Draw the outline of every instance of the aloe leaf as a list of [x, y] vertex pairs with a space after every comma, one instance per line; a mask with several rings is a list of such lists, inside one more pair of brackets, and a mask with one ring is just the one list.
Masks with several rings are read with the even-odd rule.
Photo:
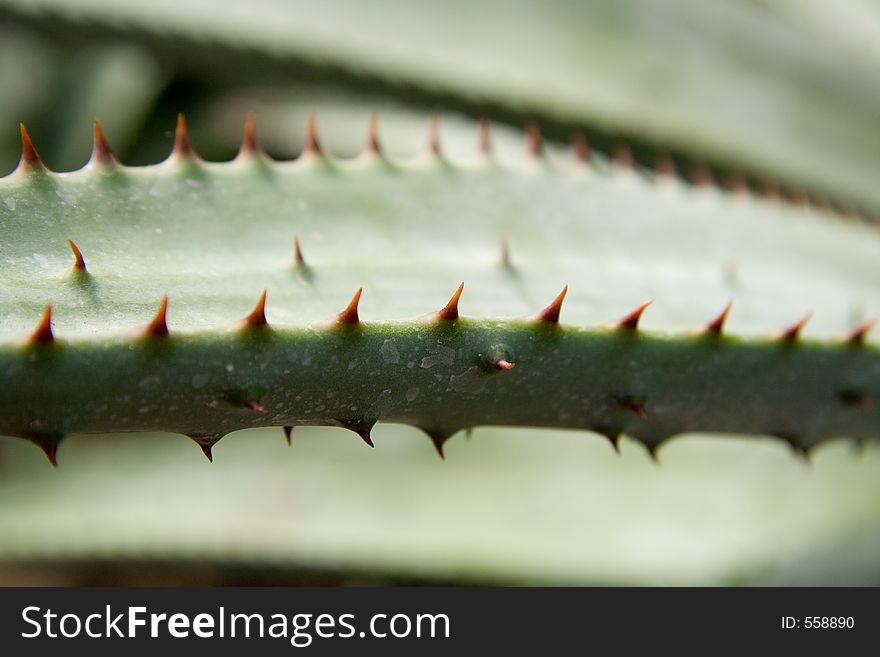
[[139, 38], [190, 76], [234, 86], [263, 75], [293, 84], [300, 78], [334, 80], [346, 86], [372, 89], [425, 106], [455, 106], [471, 114], [488, 114], [516, 124], [535, 117], [556, 137], [567, 138], [573, 128], [587, 129], [596, 144], [604, 147], [621, 138], [637, 144], [637, 157], [667, 150], [689, 162], [707, 161], [725, 172], [743, 169], [756, 184], [765, 178], [861, 204], [874, 212], [880, 203], [874, 183], [878, 145], [874, 123], [880, 98], [876, 89], [877, 64], [869, 48], [855, 47], [880, 31], [877, 13], [869, 4], [851, 4], [834, 10], [834, 29], [828, 29], [821, 2], [810, 2], [808, 10], [793, 11], [790, 3], [701, 2], [694, 0], [588, 2], [444, 4], [394, 2], [252, 2], [244, 12], [231, 3], [193, 1], [184, 6], [164, 0], [148, 4], [101, 0], [5, 0], [9, 20], [24, 20], [75, 41], [80, 31], [92, 39], [95, 32]]
[[[53, 456], [62, 436], [75, 432], [172, 431], [190, 435], [205, 451], [231, 430], [263, 426], [333, 425], [355, 430], [367, 443], [376, 421], [404, 422], [423, 429], [438, 447], [461, 429], [486, 424], [590, 429], [615, 440], [624, 431], [653, 450], [665, 439], [685, 431], [779, 435], [803, 451], [831, 437], [876, 438], [879, 357], [865, 342], [866, 323], [844, 340], [827, 338], [829, 331], [853, 330], [852, 313], [878, 304], [872, 282], [880, 248], [873, 228], [851, 223], [818, 221], [812, 213], [751, 198], [683, 188], [672, 181], [649, 181], [628, 170], [606, 173], [581, 163], [550, 167], [534, 134], [531, 155], [514, 168], [485, 162], [463, 169], [432, 155], [407, 165], [382, 156], [374, 124], [364, 156], [353, 162], [330, 161], [312, 147], [295, 163], [271, 163], [254, 151], [251, 131], [238, 161], [213, 166], [196, 158], [181, 122], [175, 152], [163, 165], [131, 170], [115, 164], [99, 133], [94, 164], [81, 172], [57, 175], [45, 170], [27, 139], [21, 167], [0, 186], [5, 311], [2, 322], [2, 432], [31, 439]], [[817, 309], [820, 341], [800, 339], [807, 307]], [[727, 334], [721, 309], [732, 296], [737, 308]], [[645, 298], [657, 298], [656, 309], [639, 329]], [[441, 311], [460, 280], [469, 282], [459, 311], [461, 287]], [[610, 327], [583, 325], [624, 315]], [[89, 386], [74, 385], [84, 372], [91, 372]], [[782, 328], [774, 339], [756, 335]]]

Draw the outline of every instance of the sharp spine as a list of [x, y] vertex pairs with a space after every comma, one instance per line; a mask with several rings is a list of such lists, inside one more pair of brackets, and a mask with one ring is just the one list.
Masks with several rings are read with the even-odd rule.
[[288, 447], [291, 446], [291, 438], [293, 429], [293, 425], [284, 425], [282, 428], [285, 439], [287, 443]]
[[75, 243], [70, 239], [67, 240], [76, 261], [73, 266], [73, 270], [78, 273], [84, 273], [88, 271], [82, 253]]
[[308, 267], [304, 258], [299, 237], [295, 233], [294, 238], [294, 263], [296, 267], [303, 268]]
[[480, 122], [478, 132], [478, 151], [481, 156], [486, 159], [491, 158], [492, 152], [492, 132], [491, 123], [486, 119], [482, 119]]
[[186, 121], [184, 114], [181, 111], [177, 116], [174, 145], [173, 144], [172, 155], [178, 159], [195, 159], [195, 154], [189, 138]]
[[630, 313], [612, 324], [612, 328], [616, 328], [622, 330], [633, 331], [637, 331], [640, 319], [645, 309], [654, 302], [652, 298], [643, 303]]
[[585, 135], [581, 133], [577, 133], [572, 137], [571, 146], [572, 152], [575, 162], [581, 165], [589, 165], [590, 153], [589, 143]]
[[149, 337], [163, 338], [169, 336], [169, 330], [167, 324], [167, 318], [168, 296], [164, 295], [156, 313], [153, 318], [143, 331], [144, 335]]
[[878, 320], [879, 319], [875, 318], [864, 322], [853, 330], [848, 336], [846, 342], [853, 346], [863, 346], [868, 332], [877, 324]]
[[48, 345], [54, 343], [55, 339], [52, 327], [52, 323], [53, 309], [51, 304], [47, 304], [44, 309], [43, 314], [36, 328], [29, 338], [29, 343], [33, 345]]
[[631, 150], [627, 144], [621, 143], [615, 145], [613, 151], [613, 161], [616, 168], [623, 171], [631, 171], [634, 167], [634, 159]]
[[437, 318], [442, 322], [452, 322], [457, 320], [459, 316], [458, 304], [464, 288], [464, 282], [461, 283], [448, 302], [437, 314]]
[[378, 114], [373, 113], [370, 118], [368, 126], [367, 144], [366, 145], [365, 152], [367, 155], [381, 157], [382, 155], [382, 149], [379, 136]]
[[723, 332], [723, 328], [732, 307], [732, 301], [730, 301], [721, 312], [721, 313], [706, 325], [703, 331], [705, 334], [713, 336], [720, 336]]
[[541, 311], [534, 316], [534, 320], [551, 325], [558, 325], [559, 321], [562, 304], [568, 291], [568, 285], [565, 285], [563, 289], [551, 303]]
[[254, 308], [242, 321], [244, 328], [256, 329], [259, 328], [269, 328], [265, 313], [267, 290], [264, 288]]
[[543, 156], [543, 142], [540, 128], [538, 124], [534, 122], [530, 122], [527, 126], [526, 132], [527, 140], [527, 149], [529, 154], [532, 158], [539, 159]]
[[262, 405], [258, 399], [245, 399], [242, 403], [245, 408], [249, 410], [258, 415], [266, 415], [268, 412], [266, 408]]
[[252, 157], [259, 154], [260, 150], [256, 137], [255, 116], [253, 112], [247, 112], [244, 123], [242, 141], [239, 151], [238, 157], [243, 158]]
[[17, 170], [25, 172], [46, 172], [47, 168], [41, 159], [29, 135], [26, 127], [24, 123], [20, 123], [20, 131], [22, 146], [22, 151], [20, 161]]
[[93, 127], [94, 133], [92, 154], [89, 164], [93, 166], [115, 166], [119, 164], [108, 144], [106, 137], [100, 121], [97, 117], [93, 119]]
[[355, 293], [345, 310], [337, 316], [336, 323], [342, 325], [348, 325], [352, 326], [360, 323], [358, 312], [359, 301], [362, 294], [363, 289], [361, 286]]
[[306, 138], [303, 151], [300, 157], [321, 157], [323, 154], [318, 134], [317, 114], [311, 113], [308, 120], [306, 134]]
[[799, 321], [783, 330], [778, 334], [777, 338], [780, 342], [791, 343], [797, 341], [803, 328], [813, 315], [812, 310], [803, 316]]

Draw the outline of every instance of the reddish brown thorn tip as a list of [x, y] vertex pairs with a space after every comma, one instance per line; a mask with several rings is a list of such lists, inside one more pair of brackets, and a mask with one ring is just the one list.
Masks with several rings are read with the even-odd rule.
[[637, 330], [640, 319], [644, 311], [649, 305], [653, 303], [653, 298], [643, 303], [630, 313], [613, 324], [614, 327], [625, 330]]
[[730, 173], [725, 179], [725, 187], [730, 193], [737, 194], [745, 194], [748, 190], [748, 185], [744, 176], [738, 173]]
[[479, 124], [478, 145], [478, 149], [480, 154], [485, 157], [491, 157], [492, 145], [491, 123], [486, 119], [482, 119]]
[[812, 310], [803, 316], [804, 317], [794, 324], [780, 332], [777, 337], [781, 342], [793, 342], [797, 340], [803, 328], [812, 316]]
[[648, 417], [647, 412], [645, 406], [641, 402], [633, 401], [629, 401], [624, 404], [624, 406], [627, 410], [631, 411], [637, 415], [641, 421], [647, 421]]
[[85, 262], [82, 254], [80, 250], [74, 242], [70, 239], [67, 240], [75, 259], [75, 262], [73, 267], [74, 271], [79, 272], [86, 272], [87, 270]]
[[374, 444], [371, 438], [371, 432], [370, 428], [355, 428], [351, 430], [353, 430], [369, 447], [374, 448]]
[[289, 425], [282, 426], [283, 430], [284, 436], [288, 446], [292, 445], [291, 444], [291, 438], [293, 426]]
[[26, 171], [44, 171], [46, 168], [35, 148], [24, 123], [20, 123], [20, 130], [22, 145], [22, 153], [19, 168]]
[[213, 463], [212, 445], [205, 443], [197, 443], [203, 452], [205, 456], [210, 463]]
[[516, 364], [505, 359], [502, 358], [494, 361], [493, 366], [496, 370], [511, 370], [515, 368]]
[[614, 146], [613, 151], [613, 160], [616, 167], [622, 170], [631, 170], [635, 164], [631, 150], [628, 145], [620, 143]]
[[612, 446], [615, 452], [619, 455], [620, 453], [620, 432], [618, 431], [607, 429], [608, 430], [602, 429], [597, 430], [600, 434], [606, 437]]
[[338, 324], [351, 325], [355, 325], [359, 323], [358, 306], [363, 289], [362, 287], [357, 290], [352, 299], [344, 311], [337, 316], [336, 321]]
[[527, 150], [530, 156], [534, 158], [539, 158], [542, 156], [543, 148], [543, 142], [540, 128], [537, 123], [533, 122], [528, 124], [526, 132], [527, 134]]
[[767, 200], [778, 200], [780, 196], [779, 185], [774, 181], [765, 179], [760, 182], [758, 186], [758, 190], [760, 195]]
[[184, 114], [182, 112], [177, 115], [177, 120], [175, 134], [175, 138], [172, 153], [178, 157], [192, 157], [193, 153], [189, 138]]
[[732, 306], [732, 300], [725, 307], [718, 316], [707, 324], [704, 329], [704, 333], [711, 335], [719, 335], [723, 332], [723, 328]]
[[143, 334], [149, 337], [165, 337], [169, 335], [169, 331], [166, 319], [168, 303], [168, 298], [166, 294], [162, 300], [158, 309], [154, 317], [151, 321], [145, 328]]
[[306, 263], [303, 254], [300, 241], [298, 235], [294, 235], [294, 264], [298, 267], [305, 267]]
[[42, 450], [52, 466], [58, 468], [57, 456], [57, 452], [60, 440], [42, 436], [33, 436], [29, 439]]
[[440, 125], [439, 118], [435, 116], [432, 116], [429, 123], [428, 154], [434, 158], [441, 158], [442, 156], [440, 142]]
[[254, 413], [260, 415], [267, 415], [267, 409], [256, 399], [248, 399], [243, 402], [243, 406]]
[[378, 115], [374, 112], [370, 118], [368, 126], [368, 133], [366, 151], [368, 154], [381, 155], [382, 151], [379, 135]]
[[93, 122], [94, 126], [94, 130], [93, 147], [91, 159], [91, 163], [106, 165], [116, 164], [117, 162], [109, 146], [101, 124], [99, 118], [94, 118]]
[[590, 155], [589, 144], [586, 136], [581, 133], [577, 133], [572, 138], [571, 146], [573, 155], [576, 162], [580, 164], [588, 164]]
[[864, 322], [852, 331], [847, 338], [848, 343], [854, 346], [860, 346], [864, 344], [864, 341], [867, 334], [877, 323], [879, 319], [875, 318]]
[[36, 345], [44, 345], [53, 343], [55, 339], [52, 328], [52, 316], [53, 310], [51, 305], [47, 305], [44, 310], [43, 314], [35, 330], [30, 336], [29, 343]]
[[239, 157], [253, 155], [257, 153], [259, 149], [256, 139], [255, 116], [253, 112], [248, 112], [245, 118], [242, 141], [239, 153]]
[[651, 459], [655, 465], [660, 465], [659, 457], [658, 454], [661, 443], [644, 443], [649, 455]]
[[502, 235], [500, 239], [500, 261], [502, 266], [509, 269], [512, 265], [510, 254], [510, 248], [509, 241], [506, 235]]
[[714, 181], [711, 171], [708, 166], [700, 164], [692, 166], [689, 171], [689, 177], [692, 184], [696, 187], [708, 187], [712, 185]]
[[558, 324], [562, 305], [568, 290], [568, 285], [565, 285], [561, 292], [557, 296], [550, 304], [536, 315], [535, 314], [535, 319], [539, 321], [554, 325]]
[[438, 319], [441, 321], [456, 321], [459, 317], [458, 304], [464, 288], [464, 282], [462, 282], [454, 293], [449, 301], [437, 314]]
[[254, 308], [242, 321], [245, 327], [252, 328], [268, 328], [268, 323], [265, 314], [265, 310], [267, 291], [265, 288], [261, 294]]
[[317, 114], [313, 113], [308, 118], [305, 142], [302, 155], [320, 156], [322, 152], [318, 132]]
[[666, 179], [677, 178], [678, 174], [677, 168], [674, 161], [670, 155], [660, 155], [655, 158], [654, 163], [654, 168], [657, 176]]

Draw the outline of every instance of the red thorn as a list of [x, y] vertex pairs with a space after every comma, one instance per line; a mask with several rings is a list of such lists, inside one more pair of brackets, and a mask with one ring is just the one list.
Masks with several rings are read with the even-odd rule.
[[613, 153], [613, 160], [616, 167], [623, 170], [631, 170], [635, 164], [631, 150], [628, 145], [620, 143], [614, 146]]
[[366, 152], [369, 154], [380, 156], [382, 152], [379, 135], [378, 117], [376, 113], [373, 113], [370, 118], [368, 126], [368, 134]]
[[719, 335], [723, 332], [723, 328], [732, 306], [732, 300], [725, 307], [718, 316], [705, 326], [704, 331], [706, 334], [715, 335]]
[[607, 429], [597, 429], [597, 432], [606, 437], [611, 444], [615, 452], [619, 455], [620, 453], [620, 432], [618, 431]]
[[854, 346], [860, 346], [864, 344], [864, 341], [867, 334], [877, 323], [879, 319], [875, 318], [864, 322], [853, 330], [849, 335], [847, 339], [848, 343]]
[[759, 183], [758, 189], [761, 196], [768, 200], [778, 200], [780, 196], [779, 186], [774, 180], [764, 180]]
[[479, 153], [483, 156], [487, 158], [491, 156], [492, 148], [492, 134], [491, 123], [486, 119], [482, 119], [479, 124], [478, 147]]
[[306, 263], [302, 253], [301, 244], [298, 235], [294, 235], [294, 264], [299, 267], [305, 267]]
[[786, 194], [787, 200], [794, 205], [798, 207], [806, 207], [809, 203], [809, 199], [807, 195], [804, 191], [800, 190], [793, 190]]
[[291, 446], [291, 438], [293, 426], [289, 425], [282, 426], [283, 430], [284, 436], [288, 446]]
[[854, 407], [864, 409], [869, 409], [873, 407], [873, 403], [871, 399], [867, 397], [862, 393], [856, 390], [845, 390], [838, 393], [838, 397], [843, 404], [850, 407]]
[[442, 156], [440, 142], [440, 125], [438, 117], [432, 116], [429, 123], [428, 153], [434, 158], [441, 158]]
[[253, 310], [242, 321], [245, 326], [249, 328], [268, 328], [268, 323], [265, 314], [265, 310], [267, 291], [265, 288], [261, 294]]
[[748, 190], [748, 185], [743, 175], [739, 173], [730, 173], [725, 179], [725, 186], [728, 191], [734, 194], [745, 194]]
[[242, 402], [244, 407], [258, 415], [266, 415], [267, 411], [265, 407], [256, 399], [248, 399]]
[[535, 158], [539, 158], [542, 156], [543, 146], [543, 142], [540, 128], [536, 122], [530, 122], [527, 127], [527, 150], [531, 157]]
[[502, 266], [506, 268], [510, 268], [512, 266], [510, 254], [510, 248], [509, 241], [506, 235], [502, 235], [500, 239], [500, 248], [501, 254], [500, 261]]
[[677, 178], [678, 175], [677, 168], [674, 161], [671, 156], [665, 154], [656, 157], [654, 161], [654, 168], [657, 176], [665, 178]]
[[571, 146], [575, 161], [580, 164], [589, 164], [590, 153], [589, 144], [586, 136], [581, 133], [577, 133], [572, 138]]
[[459, 317], [458, 304], [464, 288], [464, 282], [462, 282], [452, 296], [448, 303], [437, 314], [438, 319], [441, 321], [456, 321]]
[[248, 112], [245, 118], [242, 141], [239, 153], [239, 157], [250, 156], [256, 154], [259, 150], [256, 138], [255, 120], [255, 116], [253, 112]]
[[213, 463], [213, 458], [212, 449], [213, 445], [205, 443], [197, 443], [203, 452], [205, 456], [210, 463]]
[[536, 315], [534, 316], [536, 320], [550, 324], [558, 324], [562, 305], [568, 290], [568, 285], [565, 285], [561, 292], [557, 296], [550, 304]]
[[496, 370], [511, 370], [515, 368], [516, 364], [507, 360], [502, 358], [494, 361], [493, 366]]
[[175, 134], [175, 138], [172, 153], [180, 158], [190, 158], [194, 155], [189, 138], [184, 114], [182, 112], [177, 115], [177, 120]]
[[307, 125], [306, 139], [302, 155], [320, 156], [322, 152], [318, 135], [318, 130], [317, 117], [315, 113], [311, 113], [309, 117]]
[[85, 262], [82, 254], [80, 250], [74, 242], [70, 239], [68, 239], [68, 243], [75, 258], [75, 262], [73, 267], [74, 271], [81, 272], [86, 272], [87, 270]]
[[367, 427], [352, 427], [351, 430], [355, 432], [369, 447], [374, 448], [374, 444], [371, 438], [371, 429]]
[[28, 133], [24, 123], [20, 123], [20, 130], [22, 145], [22, 152], [19, 165], [19, 169], [26, 171], [45, 171], [46, 168], [39, 155]]
[[169, 336], [169, 331], [166, 319], [168, 302], [168, 298], [166, 294], [162, 300], [158, 309], [154, 317], [151, 321], [145, 328], [143, 332], [145, 336], [159, 338]]
[[641, 421], [647, 421], [648, 417], [647, 412], [645, 406], [641, 402], [633, 401], [629, 401], [624, 403], [624, 407], [637, 415]]
[[638, 329], [638, 325], [641, 317], [644, 311], [649, 305], [653, 303], [653, 298], [643, 303], [630, 313], [613, 324], [615, 328], [634, 331]]
[[94, 131], [93, 148], [90, 163], [106, 165], [114, 165], [118, 163], [109, 146], [101, 124], [98, 118], [93, 118]]
[[352, 299], [344, 311], [337, 316], [336, 320], [337, 324], [354, 325], [359, 324], [358, 307], [359, 302], [363, 289], [362, 287], [357, 290]]
[[693, 185], [697, 187], [710, 187], [714, 182], [712, 174], [709, 168], [705, 165], [700, 164], [692, 166], [689, 171], [689, 177]]
[[53, 467], [58, 467], [57, 457], [57, 453], [58, 445], [55, 443], [51, 443], [47, 442], [39, 445], [44, 452], [49, 461]]
[[791, 326], [780, 332], [777, 337], [781, 342], [793, 342], [797, 340], [802, 329], [812, 316], [812, 310], [811, 312], [806, 313], [803, 318]]
[[52, 316], [53, 310], [51, 305], [47, 305], [44, 310], [43, 314], [40, 321], [35, 330], [31, 335], [29, 341], [32, 344], [36, 345], [40, 344], [44, 345], [53, 343], [55, 339], [52, 328]]

